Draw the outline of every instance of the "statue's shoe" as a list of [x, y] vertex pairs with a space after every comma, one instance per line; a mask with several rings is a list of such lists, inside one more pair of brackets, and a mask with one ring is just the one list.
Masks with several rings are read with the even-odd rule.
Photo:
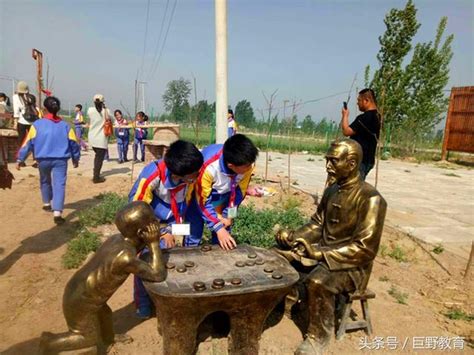
[[294, 354], [297, 355], [323, 355], [323, 351], [325, 348], [325, 346], [312, 337], [307, 335], [304, 341], [300, 343]]

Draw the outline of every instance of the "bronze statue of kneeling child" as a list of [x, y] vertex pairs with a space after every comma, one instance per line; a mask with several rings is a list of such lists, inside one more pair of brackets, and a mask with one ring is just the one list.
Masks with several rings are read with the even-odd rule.
[[[63, 297], [63, 310], [69, 331], [62, 334], [42, 333], [39, 352], [49, 354], [62, 351], [83, 349], [96, 346], [97, 351], [102, 352], [115, 341], [115, 335], [113, 329], [112, 311], [106, 302], [124, 282], [131, 273], [144, 279], [156, 282], [164, 281], [166, 274], [162, 254], [159, 246], [160, 230], [159, 222], [150, 206], [142, 201], [129, 203], [117, 213], [115, 222], [121, 234], [113, 236], [106, 240], [89, 261], [76, 272], [66, 286]], [[151, 257], [149, 263], [138, 258], [136, 254], [146, 246], [150, 251]]]
[[277, 233], [276, 238], [278, 246], [277, 252], [286, 257], [295, 267], [304, 269], [304, 283], [307, 291], [309, 324], [305, 338], [296, 350], [295, 355], [310, 355], [322, 354], [328, 345], [335, 326], [335, 297], [356, 291], [363, 292], [367, 285], [372, 268], [373, 261], [377, 253], [381, 239], [387, 204], [384, 199], [376, 189], [362, 180], [359, 171], [362, 158], [362, 149], [356, 141], [349, 139], [332, 142], [326, 156], [326, 165], [329, 181], [334, 182], [325, 191], [317, 210], [307, 224], [294, 231], [283, 230]]

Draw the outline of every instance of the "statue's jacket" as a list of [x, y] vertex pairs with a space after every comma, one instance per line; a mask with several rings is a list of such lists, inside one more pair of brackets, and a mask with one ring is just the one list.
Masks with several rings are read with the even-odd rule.
[[326, 189], [316, 212], [311, 218], [310, 222], [296, 231], [296, 237], [306, 239], [318, 249], [322, 251], [323, 261], [331, 271], [348, 271], [359, 291], [365, 289], [372, 268], [372, 264], [379, 248], [387, 206], [386, 202], [376, 189], [369, 184], [356, 177], [342, 185], [334, 184]]

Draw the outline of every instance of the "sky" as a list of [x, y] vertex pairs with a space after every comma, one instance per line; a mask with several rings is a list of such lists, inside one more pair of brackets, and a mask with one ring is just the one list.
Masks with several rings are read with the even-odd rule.
[[[196, 83], [197, 100], [215, 101], [215, 24], [214, 1], [202, 0], [151, 0], [148, 8], [148, 0], [0, 0], [0, 91], [11, 94], [11, 82], [1, 78], [12, 77], [26, 81], [34, 88], [36, 64], [31, 57], [31, 49], [36, 48], [44, 53], [44, 79], [46, 84], [46, 63], [49, 63], [49, 83], [65, 110], [77, 103], [91, 106], [93, 94], [100, 93], [105, 96], [107, 105], [112, 109], [125, 107], [131, 113], [134, 107], [134, 87], [136, 77], [145, 82], [145, 95], [148, 111], [163, 112], [162, 96], [169, 81], [182, 77]], [[285, 99], [291, 102], [314, 100], [349, 90], [357, 73], [349, 108], [355, 115], [355, 90], [364, 88], [364, 68], [368, 64], [377, 69], [376, 55], [380, 47], [378, 38], [385, 31], [384, 16], [392, 8], [404, 8], [406, 1], [384, 0], [227, 0], [228, 29], [228, 96], [231, 107], [244, 98], [252, 103], [257, 118], [261, 117], [258, 110], [267, 108], [262, 92], [268, 96], [278, 88], [275, 105], [281, 108]], [[474, 85], [474, 2], [470, 0], [415, 0], [418, 21], [422, 24], [413, 43], [432, 41], [441, 16], [448, 16], [447, 34], [454, 34], [450, 81], [446, 88]], [[339, 121], [342, 101], [348, 99], [345, 93], [336, 96], [299, 106], [299, 118], [309, 114], [317, 121], [323, 117]], [[155, 72], [151, 69], [159, 56]], [[189, 101], [194, 103], [194, 92]]]

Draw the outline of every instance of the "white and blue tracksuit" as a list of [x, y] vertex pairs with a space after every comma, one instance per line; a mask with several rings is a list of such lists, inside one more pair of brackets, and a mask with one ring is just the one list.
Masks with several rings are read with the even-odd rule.
[[237, 134], [237, 124], [234, 118], [233, 117], [229, 117], [231, 118], [228, 118], [228, 130], [227, 128], [228, 134], [228, 139], [236, 134]]
[[32, 124], [28, 134], [18, 152], [17, 161], [24, 162], [31, 151], [39, 164], [41, 195], [44, 204], [51, 204], [52, 211], [63, 211], [65, 196], [65, 189], [67, 177], [67, 162], [71, 157], [73, 161], [78, 162], [80, 158], [80, 147], [73, 129], [58, 116], [48, 114], [43, 118], [36, 121]]
[[127, 120], [124, 119], [116, 121], [116, 125], [119, 126], [114, 129], [117, 143], [118, 157], [118, 162], [123, 162], [128, 160], [127, 158], [129, 143], [129, 139], [130, 133]]
[[189, 243], [196, 245], [200, 243], [205, 222], [208, 228], [212, 233], [212, 242], [217, 243], [216, 232], [225, 227], [220, 220], [221, 217], [227, 218], [228, 207], [238, 207], [242, 202], [245, 197], [248, 186], [252, 175], [253, 169], [249, 169], [245, 174], [236, 174], [227, 167], [224, 161], [222, 144], [215, 144], [207, 147], [202, 150], [204, 162], [195, 186], [195, 193], [187, 211], [186, 220], [191, 223], [191, 234], [188, 239]]
[[145, 153], [144, 145], [143, 140], [147, 139], [148, 130], [139, 126], [145, 126], [145, 122], [136, 121], [136, 125], [135, 132], [135, 136], [133, 146], [134, 161], [138, 159], [138, 147], [140, 147], [141, 155], [141, 161], [144, 161]]
[[[187, 184], [183, 181], [176, 185], [171, 178], [171, 173], [163, 160], [158, 160], [150, 163], [142, 170], [132, 189], [129, 194], [129, 201], [143, 201], [149, 204], [152, 208], [156, 217], [160, 220], [160, 224], [165, 226], [161, 228], [161, 236], [167, 233], [171, 234], [171, 226], [177, 219], [181, 219], [181, 223], [185, 221], [183, 219], [186, 214], [186, 210], [193, 193], [194, 184]], [[152, 303], [145, 289], [141, 279], [135, 276], [134, 279], [134, 298], [137, 308], [146, 307], [151, 307]], [[184, 238], [184, 246], [191, 246], [188, 241], [187, 237]], [[160, 247], [164, 249], [164, 243], [160, 243]], [[148, 253], [147, 248], [142, 253]]]

